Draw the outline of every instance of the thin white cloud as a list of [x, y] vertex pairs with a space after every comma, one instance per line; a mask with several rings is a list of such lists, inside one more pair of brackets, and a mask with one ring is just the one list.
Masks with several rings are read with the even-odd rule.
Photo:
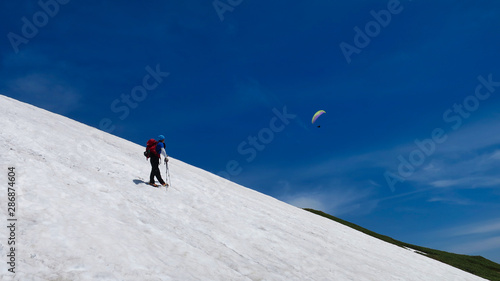
[[439, 180], [431, 183], [429, 184], [435, 187], [448, 187], [458, 185], [462, 183], [461, 180]]
[[476, 254], [488, 252], [496, 254], [500, 248], [500, 217], [479, 222], [466, 224], [439, 230], [434, 232], [428, 233], [428, 236], [434, 240], [441, 240], [440, 244], [444, 245], [447, 244], [447, 251], [465, 254]]
[[302, 195], [304, 196], [299, 196], [290, 198], [287, 203], [300, 208], [309, 208], [317, 210], [326, 210], [326, 206], [321, 201], [319, 198], [315, 198], [312, 196]]
[[491, 219], [479, 222], [466, 224], [449, 228], [443, 229], [436, 232], [435, 235], [448, 238], [453, 237], [473, 235], [493, 235], [500, 234], [500, 216], [499, 218]]
[[61, 114], [65, 114], [73, 110], [79, 106], [82, 97], [77, 85], [72, 85], [72, 82], [66, 78], [68, 73], [76, 73], [75, 68], [69, 63], [63, 60], [51, 59], [48, 54], [35, 51], [31, 49], [27, 49], [17, 54], [9, 54], [5, 56], [2, 67], [17, 72], [23, 73], [23, 75], [13, 76], [6, 75], [0, 81], [0, 86], [5, 89], [5, 94], [20, 100], [28, 100], [33, 104], [53, 112]]
[[484, 120], [480, 120], [473, 123], [467, 123], [454, 132], [448, 134], [449, 138], [441, 145], [443, 147], [440, 149], [443, 153], [460, 152], [469, 152], [500, 144], [500, 134], [497, 129], [500, 124], [500, 117], [493, 118]]
[[[432, 186], [436, 188], [476, 188], [485, 187], [490, 188], [500, 186], [500, 177], [497, 176], [497, 172], [500, 167], [500, 138], [500, 134], [497, 129], [500, 125], [500, 118], [494, 118], [486, 120], [482, 120], [464, 125], [456, 131], [447, 131], [447, 138], [445, 142], [441, 144], [435, 144], [435, 148], [434, 152], [426, 157], [424, 163], [420, 166], [414, 166], [414, 172], [409, 176], [405, 178], [406, 181], [419, 183], [423, 186]], [[385, 154], [395, 158], [401, 156], [407, 160], [411, 152], [420, 149], [416, 144], [409, 143], [389, 150]], [[387, 167], [389, 171], [397, 172], [399, 161], [391, 167]]]
[[330, 187], [326, 188], [319, 187], [309, 192], [292, 193], [288, 192], [291, 191], [293, 186], [287, 183], [287, 190], [289, 190], [277, 198], [281, 200], [295, 206], [302, 208], [311, 208], [323, 211], [335, 215], [339, 215], [353, 212], [366, 214], [372, 212], [376, 207], [379, 201], [370, 200], [372, 193], [372, 189], [368, 188], [364, 189], [351, 186], [344, 186], [332, 184]]
[[81, 97], [78, 92], [59, 78], [55, 76], [41, 73], [35, 73], [13, 80], [8, 83], [8, 92], [22, 98], [27, 97], [31, 98], [35, 97], [38, 102], [39, 106], [49, 110], [64, 114], [78, 107]]
[[500, 178], [490, 176], [474, 177], [471, 176], [469, 177], [466, 176], [458, 179], [448, 180], [441, 180], [435, 181], [430, 183], [430, 185], [438, 188], [450, 187], [471, 188], [479, 188], [484, 187], [482, 188], [495, 187], [500, 186]]
[[[427, 157], [421, 166], [415, 166], [415, 171], [410, 176], [405, 177], [405, 181], [419, 183], [436, 187], [447, 187], [469, 183], [466, 181], [473, 181], [474, 187], [484, 186], [489, 187], [494, 186], [500, 183], [500, 176], [497, 180], [492, 174], [488, 174], [488, 170], [496, 167], [500, 168], [500, 149], [490, 152], [480, 151], [495, 146], [500, 147], [500, 133], [496, 133], [500, 123], [499, 119], [484, 120], [464, 126], [455, 132], [448, 132], [448, 138], [443, 144], [436, 144], [435, 152]], [[335, 175], [341, 175], [346, 172], [359, 171], [366, 169], [379, 169], [393, 172], [397, 175], [400, 162], [399, 156], [408, 159], [409, 153], [419, 148], [414, 142], [401, 144], [384, 150], [375, 150], [345, 157], [333, 157], [326, 161], [315, 163], [302, 170], [304, 175], [313, 178]], [[378, 179], [377, 184], [386, 184]], [[379, 179], [384, 177], [382, 172]]]
[[468, 225], [457, 228], [452, 231], [456, 235], [464, 235], [479, 234], [483, 234], [495, 232], [499, 232], [500, 234], [500, 219], [497, 220], [484, 222], [477, 224]]
[[470, 200], [457, 198], [449, 197], [433, 197], [429, 199], [428, 198], [427, 202], [437, 202], [455, 205], [471, 205], [472, 203]]
[[500, 150], [496, 150], [495, 152], [491, 154], [490, 159], [499, 160], [500, 160]]
[[475, 254], [486, 251], [494, 251], [498, 249], [500, 249], [500, 236], [494, 236], [496, 237], [492, 237], [471, 242], [464, 243], [453, 246], [451, 249], [454, 252], [468, 254]]

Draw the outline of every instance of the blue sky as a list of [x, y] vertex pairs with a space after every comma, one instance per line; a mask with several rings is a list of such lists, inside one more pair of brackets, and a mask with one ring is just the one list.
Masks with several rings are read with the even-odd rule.
[[[4, 1], [0, 3], [2, 43], [0, 47], [0, 89], [2, 94], [58, 113], [142, 145], [150, 138], [162, 134], [166, 135], [167, 151], [171, 156], [206, 170], [223, 175], [238, 183], [298, 206], [316, 208], [402, 241], [454, 252], [484, 256], [500, 263], [500, 135], [497, 129], [500, 125], [500, 58], [499, 54], [500, 4], [496, 1], [312, 1], [308, 2], [227, 0], [200, 1], [114, 1], [43, 0], [39, 1]], [[313, 125], [310, 118], [320, 108], [327, 112]]]

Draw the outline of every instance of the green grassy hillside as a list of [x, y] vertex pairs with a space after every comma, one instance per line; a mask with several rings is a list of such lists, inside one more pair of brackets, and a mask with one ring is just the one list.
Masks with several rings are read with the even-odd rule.
[[317, 210], [309, 209], [304, 209], [306, 210], [343, 224], [366, 234], [401, 247], [406, 247], [424, 253], [427, 257], [432, 258], [460, 269], [473, 274], [492, 281], [500, 281], [500, 264], [491, 261], [480, 256], [475, 256], [461, 255], [413, 245], [396, 240], [390, 237], [379, 234], [354, 224]]

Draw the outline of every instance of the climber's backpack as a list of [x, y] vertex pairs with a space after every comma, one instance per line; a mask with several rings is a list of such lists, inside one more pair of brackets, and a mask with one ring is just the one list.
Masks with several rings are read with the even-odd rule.
[[156, 146], [158, 142], [154, 139], [151, 139], [147, 141], [146, 150], [144, 153], [144, 155], [147, 159], [153, 155], [157, 156], [158, 158], [160, 157], [158, 153], [156, 151]]

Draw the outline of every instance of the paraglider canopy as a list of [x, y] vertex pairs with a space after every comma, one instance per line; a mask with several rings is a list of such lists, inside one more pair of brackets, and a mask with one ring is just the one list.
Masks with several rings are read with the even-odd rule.
[[[324, 110], [321, 110], [317, 111], [314, 115], [312, 119], [312, 124], [314, 124], [319, 117], [323, 114], [326, 113]], [[318, 124], [318, 128], [320, 127]]]

